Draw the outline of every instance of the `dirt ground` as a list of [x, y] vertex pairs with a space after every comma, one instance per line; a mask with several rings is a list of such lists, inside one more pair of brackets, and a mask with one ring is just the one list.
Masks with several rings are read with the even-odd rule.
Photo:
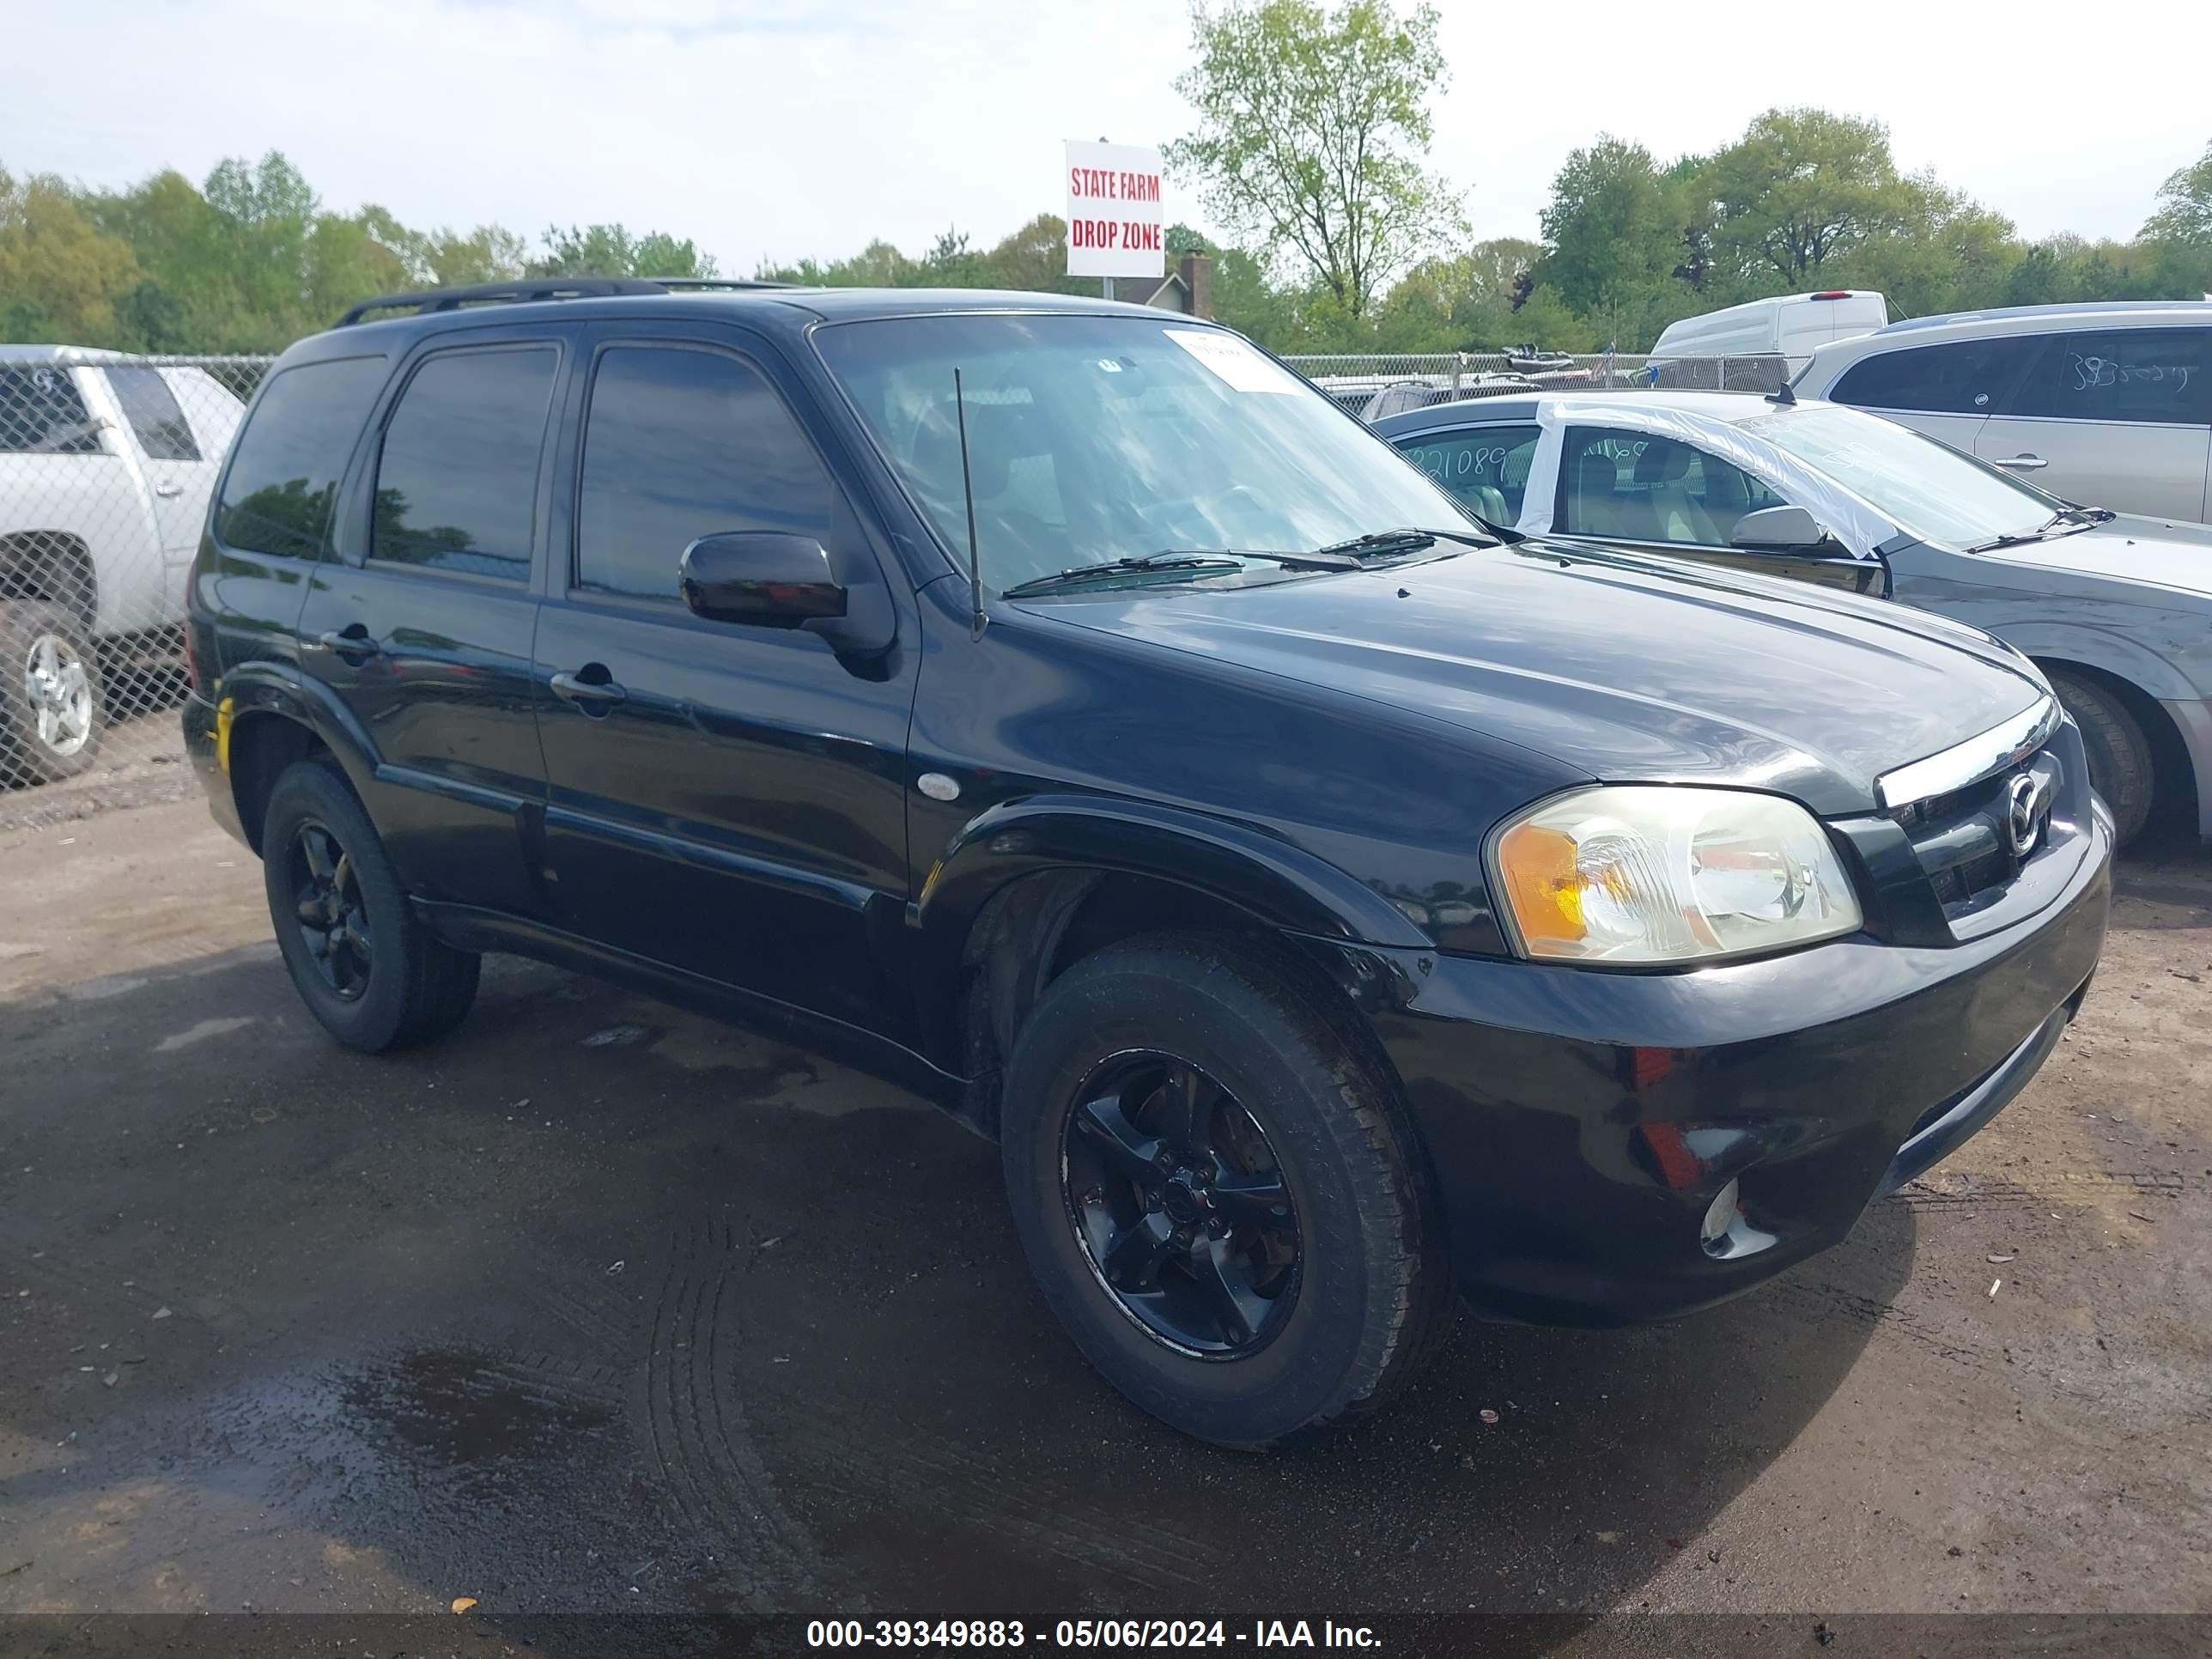
[[807, 1615], [1358, 1616], [1480, 1608], [1590, 1619], [1623, 1613], [2207, 1612], [2212, 1597], [2212, 860], [2192, 848], [2126, 864], [2106, 962], [2081, 1019], [2041, 1078], [1978, 1139], [1864, 1220], [1844, 1246], [1724, 1309], [1672, 1326], [1601, 1334], [1459, 1324], [1443, 1364], [1399, 1411], [1328, 1444], [1263, 1459], [1183, 1442], [1127, 1407], [1088, 1371], [1031, 1292], [1001, 1206], [994, 1151], [898, 1089], [585, 979], [498, 961], [471, 1021], [434, 1049], [378, 1060], [337, 1049], [299, 1008], [270, 941], [257, 863], [162, 782], [86, 817], [0, 833], [0, 1613], [446, 1613], [473, 1596], [472, 1621], [545, 1612], [733, 1618], [793, 1638]]

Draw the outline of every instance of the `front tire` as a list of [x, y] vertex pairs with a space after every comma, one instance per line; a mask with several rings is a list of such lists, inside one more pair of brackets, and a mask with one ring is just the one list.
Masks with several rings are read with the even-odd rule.
[[296, 988], [311, 1012], [341, 1043], [373, 1054], [426, 1042], [451, 1031], [472, 1006], [479, 981], [481, 957], [449, 947], [429, 934], [412, 912], [368, 816], [343, 775], [326, 762], [301, 761], [285, 769], [271, 789], [260, 840], [267, 896], [281, 951]]
[[82, 775], [95, 764], [104, 727], [104, 696], [89, 632], [67, 608], [40, 600], [0, 603], [0, 660], [7, 678], [0, 688], [0, 781], [53, 783]]
[[2155, 799], [2153, 752], [2148, 737], [2124, 702], [2103, 687], [2080, 676], [2054, 671], [2046, 675], [2063, 707], [2081, 731], [2093, 787], [2106, 801], [2114, 817], [2116, 842], [2124, 847], [2140, 833], [2149, 818]]
[[1132, 1401], [1178, 1430], [1230, 1447], [1259, 1449], [1369, 1411], [1413, 1375], [1449, 1310], [1449, 1275], [1427, 1179], [1395, 1083], [1363, 1025], [1294, 963], [1237, 940], [1160, 936], [1111, 947], [1079, 962], [1050, 986], [1024, 1026], [1006, 1074], [1001, 1154], [1016, 1229], [1043, 1296], [1085, 1357]]

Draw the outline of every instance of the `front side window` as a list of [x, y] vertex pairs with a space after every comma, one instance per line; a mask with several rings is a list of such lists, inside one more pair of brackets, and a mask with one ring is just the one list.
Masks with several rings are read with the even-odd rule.
[[144, 368], [107, 368], [108, 382], [144, 456], [152, 460], [197, 461], [202, 459], [198, 445], [171, 389], [159, 370]]
[[2017, 394], [2010, 412], [2027, 416], [2078, 420], [2202, 425], [2212, 422], [2212, 327], [2137, 330], [2106, 330], [2076, 332], [2053, 341]]
[[550, 346], [447, 352], [429, 358], [409, 382], [386, 425], [376, 477], [371, 556], [381, 561], [516, 581], [528, 579], [538, 469], [558, 355]]
[[337, 489], [374, 398], [383, 386], [388, 365], [382, 357], [359, 357], [302, 364], [281, 371], [268, 382], [235, 445], [216, 514], [215, 532], [218, 540], [234, 548], [280, 556], [318, 558]]
[[[833, 325], [815, 331], [816, 345], [904, 486], [963, 567], [968, 548], [966, 504], [972, 487], [977, 553], [985, 586], [1000, 590], [1078, 566], [1166, 552], [1308, 551], [1382, 529], [1429, 526], [1479, 534], [1444, 492], [1397, 459], [1384, 441], [1334, 408], [1323, 394], [1229, 332], [1170, 319], [1053, 313], [900, 317]], [[1233, 562], [1230, 578], [1274, 579], [1280, 568], [1260, 560]], [[964, 411], [968, 465], [963, 480], [960, 416]], [[955, 404], [954, 369], [961, 371], [961, 407]]]
[[778, 393], [756, 369], [735, 357], [709, 350], [639, 345], [611, 347], [597, 361], [586, 422], [576, 531], [575, 581], [582, 588], [640, 598], [676, 600], [681, 556], [692, 540], [734, 531], [775, 531], [801, 534], [833, 545], [837, 496], [826, 466]]
[[2044, 342], [2037, 337], [2017, 336], [1990, 339], [1949, 342], [1890, 351], [1863, 360], [1844, 373], [1830, 393], [1831, 400], [1863, 408], [1972, 415], [1994, 413]]
[[1411, 434], [1395, 441], [1408, 459], [1468, 507], [1492, 524], [1511, 527], [1521, 516], [1529, 470], [1540, 434], [1538, 426], [1529, 423]]
[[1723, 547], [1729, 544], [1737, 521], [1748, 513], [1785, 503], [1760, 479], [1684, 441], [1656, 434], [1590, 428], [1572, 428], [1563, 448], [1560, 529], [1566, 532], [1621, 540]]
[[0, 367], [0, 453], [27, 454], [92, 454], [100, 453], [99, 430], [66, 367], [43, 365]]

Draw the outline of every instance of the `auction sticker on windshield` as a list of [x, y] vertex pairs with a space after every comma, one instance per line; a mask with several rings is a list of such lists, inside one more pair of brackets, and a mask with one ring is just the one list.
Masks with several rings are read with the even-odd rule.
[[1298, 380], [1236, 336], [1213, 331], [1169, 329], [1165, 335], [1236, 391], [1251, 392], [1294, 394], [1302, 389]]

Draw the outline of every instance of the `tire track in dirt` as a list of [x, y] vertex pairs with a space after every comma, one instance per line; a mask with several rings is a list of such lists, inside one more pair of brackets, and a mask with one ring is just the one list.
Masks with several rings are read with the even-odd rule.
[[769, 1613], [784, 1601], [814, 1592], [818, 1582], [817, 1554], [804, 1529], [786, 1512], [750, 1431], [736, 1377], [742, 1334], [737, 1288], [745, 1268], [726, 1219], [680, 1227], [653, 1303], [650, 1351], [642, 1379], [641, 1420], [654, 1467], [687, 1523], [716, 1542], [712, 1555], [741, 1601], [755, 1613]]

